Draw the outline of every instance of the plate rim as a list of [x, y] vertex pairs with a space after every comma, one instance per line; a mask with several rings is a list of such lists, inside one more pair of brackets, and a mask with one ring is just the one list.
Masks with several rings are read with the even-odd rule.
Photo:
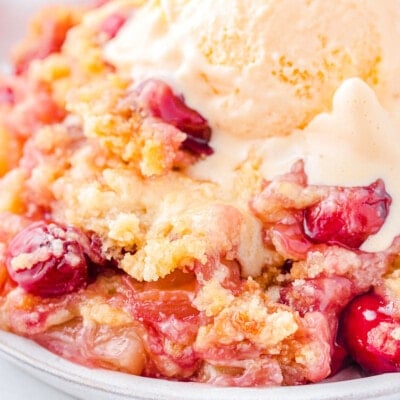
[[357, 399], [364, 400], [400, 393], [400, 373], [392, 373], [360, 378], [337, 382], [326, 382], [301, 386], [244, 388], [234, 387], [219, 387], [205, 384], [190, 382], [182, 382], [135, 376], [120, 372], [89, 368], [71, 362], [47, 350], [31, 340], [5, 331], [0, 331], [0, 355], [23, 369], [28, 373], [37, 372], [33, 375], [46, 382], [37, 375], [45, 375], [61, 381], [105, 394], [114, 395], [127, 399], [162, 400], [160, 399], [173, 400], [187, 399], [187, 394], [189, 389], [191, 400], [213, 399], [218, 400], [234, 400], [239, 399], [254, 400], [265, 399], [268, 393], [268, 400], [285, 400], [292, 395], [302, 395], [303, 400], [336, 400]]

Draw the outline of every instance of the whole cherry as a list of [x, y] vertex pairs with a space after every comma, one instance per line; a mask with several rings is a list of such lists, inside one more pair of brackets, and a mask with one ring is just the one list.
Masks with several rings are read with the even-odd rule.
[[339, 328], [339, 337], [353, 358], [365, 371], [377, 374], [387, 372], [400, 372], [400, 320], [395, 318], [392, 314], [390, 304], [385, 299], [374, 292], [369, 292], [353, 299], [346, 307], [341, 317]]
[[73, 292], [87, 285], [92, 279], [96, 272], [96, 265], [105, 263], [99, 249], [83, 232], [74, 227], [52, 222], [39, 221], [30, 225], [15, 236], [9, 244], [6, 256], [6, 265], [11, 278], [26, 291], [32, 294], [44, 297], [58, 296]]

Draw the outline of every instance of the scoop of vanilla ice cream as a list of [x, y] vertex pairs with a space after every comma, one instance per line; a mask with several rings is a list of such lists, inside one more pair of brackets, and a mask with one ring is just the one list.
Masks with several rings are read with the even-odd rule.
[[345, 78], [359, 77], [375, 88], [381, 102], [389, 104], [400, 92], [400, 81], [397, 77], [400, 66], [400, 52], [396, 32], [400, 32], [400, 2], [395, 0], [343, 0], [334, 2], [323, 0], [246, 0], [151, 0], [144, 3], [106, 49], [106, 57], [113, 63], [128, 70], [137, 82], [152, 77], [164, 79], [178, 92], [183, 93], [188, 104], [200, 112], [207, 119], [215, 132], [222, 132], [236, 138], [258, 138], [286, 135], [295, 129], [304, 127], [316, 114], [329, 109], [333, 93]]
[[260, 173], [267, 179], [289, 171], [294, 162], [303, 159], [310, 185], [369, 186], [375, 179], [382, 179], [392, 199], [391, 210], [383, 228], [363, 245], [365, 251], [383, 251], [400, 232], [398, 221], [400, 217], [400, 188], [397, 177], [400, 166], [400, 149], [396, 144], [400, 136], [400, 13], [400, 0], [340, 0], [333, 2], [325, 0], [165, 0], [144, 1], [118, 35], [105, 48], [105, 57], [132, 76], [136, 84], [153, 77], [165, 80], [179, 93], [183, 94], [187, 103], [207, 118], [213, 131], [211, 143], [215, 154], [201, 160], [185, 171], [191, 178], [216, 182], [226, 188], [234, 185], [237, 167], [250, 158], [260, 161]]

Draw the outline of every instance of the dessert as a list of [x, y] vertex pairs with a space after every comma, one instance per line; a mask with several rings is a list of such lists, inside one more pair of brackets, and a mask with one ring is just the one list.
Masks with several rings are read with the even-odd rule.
[[296, 385], [322, 381], [354, 361], [368, 374], [400, 371], [400, 188], [398, 181], [400, 120], [399, 41], [400, 1], [394, 0], [382, 2], [343, 0], [334, 4], [321, 0], [292, 2], [267, 0], [235, 1], [203, 1], [110, 0], [74, 7], [49, 7], [35, 17], [26, 38], [12, 54], [13, 73], [0, 78], [0, 327], [31, 339], [63, 357], [86, 366], [110, 369], [142, 376], [234, 386]]

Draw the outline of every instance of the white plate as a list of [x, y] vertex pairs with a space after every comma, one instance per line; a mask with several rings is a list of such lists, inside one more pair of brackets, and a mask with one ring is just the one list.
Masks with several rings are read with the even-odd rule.
[[[400, 374], [391, 374], [359, 379], [357, 371], [351, 370], [342, 373], [341, 378], [358, 378], [340, 382], [333, 382], [294, 387], [264, 388], [221, 388], [198, 384], [173, 382], [138, 377], [120, 373], [85, 368], [71, 363], [56, 356], [30, 341], [5, 332], [0, 332], [0, 356], [42, 381], [82, 400], [129, 400], [196, 400], [340, 400], [400, 400]], [[27, 19], [34, 9], [43, 4], [61, 2], [57, 0], [0, 0], [0, 60], [4, 59], [13, 42], [23, 36]], [[82, 2], [86, 0], [63, 0], [67, 3]], [[0, 396], [3, 400], [4, 391]]]
[[[33, 342], [6, 332], [0, 332], [0, 355], [37, 378], [56, 388], [83, 400], [188, 400], [253, 400], [365, 400], [398, 400], [400, 396], [400, 374], [388, 374], [358, 379], [353, 379], [341, 382], [330, 382], [303, 386], [264, 388], [221, 388], [202, 384], [175, 382], [138, 377], [126, 374], [96, 369], [89, 369], [69, 362], [45, 350]], [[350, 376], [354, 371], [345, 371]]]
[[0, 372], [1, 382], [6, 382], [6, 385], [2, 384], [1, 395], [1, 400], [20, 400], [24, 399], [35, 400], [43, 400], [47, 399], [54, 400], [75, 400], [77, 399], [59, 391], [54, 388], [47, 385], [26, 373], [11, 363], [0, 357]]

